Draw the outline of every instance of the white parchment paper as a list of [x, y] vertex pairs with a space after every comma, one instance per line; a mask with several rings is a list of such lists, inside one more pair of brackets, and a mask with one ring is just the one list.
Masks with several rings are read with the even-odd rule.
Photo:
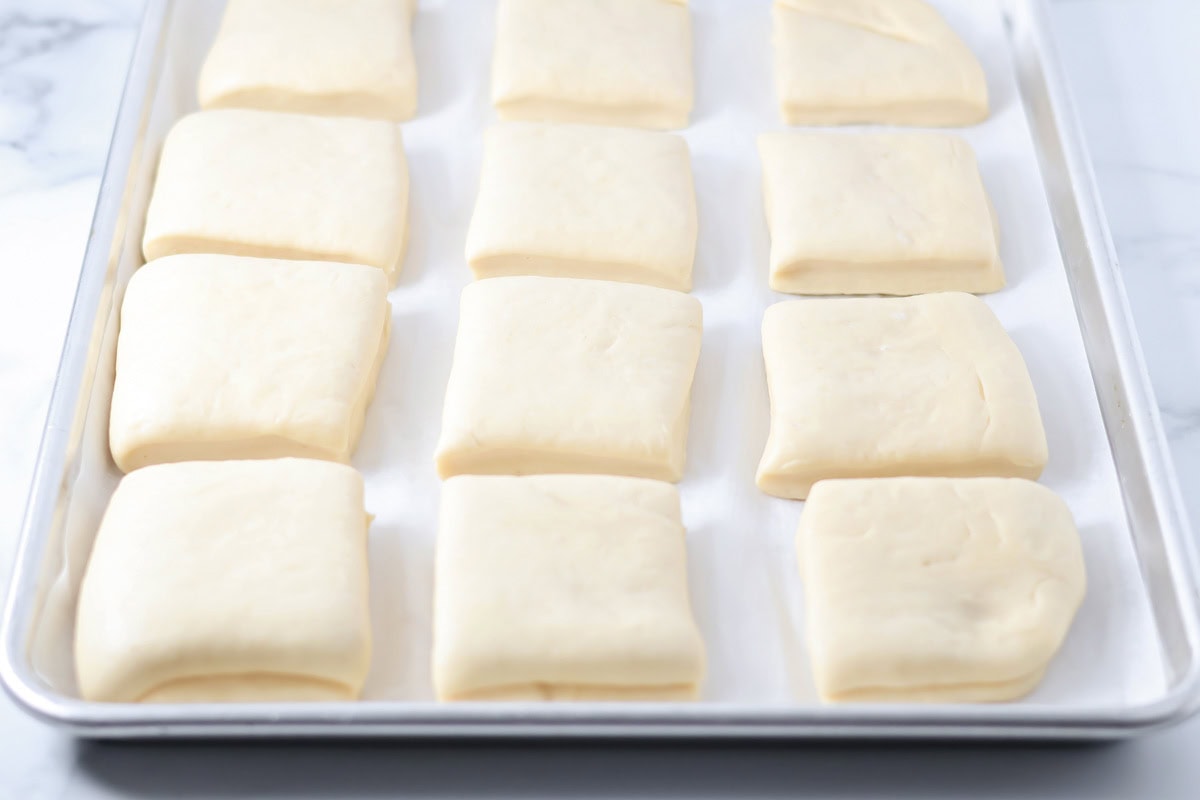
[[[694, 389], [687, 474], [681, 485], [694, 609], [708, 647], [709, 672], [702, 703], [816, 704], [803, 645], [803, 598], [791, 542], [803, 504], [764, 496], [754, 486], [755, 467], [767, 434], [769, 408], [758, 332], [763, 310], [782, 298], [767, 288], [768, 247], [755, 135], [781, 127], [774, 98], [769, 0], [692, 0], [696, 101], [691, 127], [682, 132], [692, 150], [701, 224], [693, 291], [704, 305], [705, 333]], [[354, 465], [367, 475], [367, 504], [376, 517], [371, 529], [372, 609], [376, 649], [366, 699], [431, 701], [430, 667], [432, 574], [439, 488], [432, 461], [458, 317], [458, 294], [470, 278], [462, 253], [477, 186], [483, 130], [493, 119], [487, 91], [493, 32], [493, 0], [424, 0], [414, 26], [421, 94], [418, 117], [403, 126], [411, 175], [411, 242], [399, 283], [390, 296], [394, 311], [390, 346]], [[982, 61], [989, 81], [993, 114], [987, 123], [961, 131], [974, 146], [999, 219], [1009, 288], [987, 298], [1028, 361], [1046, 423], [1051, 459], [1042, 481], [1067, 499], [1083, 537], [1089, 578], [1088, 596], [1043, 685], [1021, 704], [1111, 708], [1135, 704], [1163, 692], [1166, 680], [1159, 643], [1138, 568], [1085, 354], [998, 8], [984, 0], [934, 0]], [[119, 474], [108, 458], [105, 438], [116, 318], [110, 319], [64, 537], [54, 539], [47, 554], [50, 585], [35, 634], [32, 656], [39, 672], [57, 691], [75, 695], [70, 646], [76, 590], [99, 516]], [[179, 4], [168, 42], [168, 63], [153, 104], [144, 160], [135, 171], [137, 190], [115, 301], [138, 263], [141, 222], [158, 150], [171, 122], [193, 108], [196, 72], [215, 31], [222, 3], [193, 0]]]

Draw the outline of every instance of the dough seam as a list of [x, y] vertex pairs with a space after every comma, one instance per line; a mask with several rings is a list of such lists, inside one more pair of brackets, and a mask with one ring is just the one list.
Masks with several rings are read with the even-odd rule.
[[782, 12], [806, 16], [816, 17], [829, 24], [866, 32], [903, 43], [921, 46], [935, 46], [942, 42], [936, 38], [924, 38], [913, 35], [912, 31], [904, 32], [895, 29], [887, 30], [882, 26], [873, 24], [864, 20], [852, 21], [816, 8], [800, 8], [785, 2], [779, 3], [779, 7]]
[[562, 256], [551, 253], [525, 254], [507, 251], [496, 250], [489, 253], [473, 255], [468, 262], [477, 281], [497, 277], [510, 277], [527, 275], [581, 279], [600, 279], [624, 282], [641, 284], [689, 293], [693, 285], [689, 273], [686, 279], [676, 280], [670, 274], [630, 261], [590, 261], [572, 256]]
[[[830, 106], [823, 108], [785, 99], [783, 103], [786, 124], [793, 125], [829, 126], [878, 124], [878, 117], [882, 114], [903, 114], [909, 121], [902, 124], [906, 126], [927, 127], [951, 127], [942, 121], [947, 117], [947, 109], [953, 109], [955, 114], [964, 118], [978, 115], [976, 107], [968, 103], [941, 101], [934, 103], [888, 104], [870, 103], [855, 107]], [[957, 127], [976, 123], [955, 123]]]
[[551, 702], [563, 694], [572, 695], [585, 694], [583, 701], [616, 702], [665, 702], [694, 700], [699, 694], [699, 684], [602, 684], [598, 683], [578, 684], [566, 684], [538, 681], [532, 683], [510, 684], [484, 687], [446, 696], [444, 700], [453, 702], [490, 701], [516, 701], [525, 700]]
[[500, 121], [539, 121], [569, 124], [586, 124], [606, 126], [668, 130], [687, 127], [688, 109], [677, 109], [651, 104], [632, 104], [622, 100], [620, 104], [621, 124], [613, 125], [614, 107], [600, 102], [584, 102], [561, 99], [546, 101], [536, 98], [507, 98], [492, 102]]
[[[976, 294], [993, 292], [1003, 288], [1006, 282], [1002, 264], [995, 258], [984, 269], [963, 270], [963, 261], [938, 260], [842, 261], [838, 260], [807, 259], [788, 261], [773, 268], [769, 280], [772, 290], [790, 293], [812, 293], [832, 295], [864, 296], [864, 292], [849, 288], [841, 288], [853, 283], [848, 277], [872, 282], [873, 294], [902, 296], [943, 291], [947, 279], [953, 279], [957, 290]], [[912, 274], [911, 270], [919, 270], [930, 275], [931, 287], [923, 291], [917, 289], [926, 277]], [[894, 276], [888, 274], [891, 269], [901, 273]]]
[[384, 323], [382, 333], [370, 368], [364, 375], [362, 384], [355, 393], [356, 403], [355, 407], [363, 409], [359, 419], [350, 419], [346, 432], [345, 447], [346, 451], [352, 451], [352, 445], [360, 440], [369, 408], [375, 397], [378, 379], [387, 353], [391, 330], [391, 306], [385, 295]]
[[[331, 263], [360, 263], [351, 254], [328, 251], [318, 253], [314, 250], [217, 239], [205, 236], [177, 234], [156, 237], [152, 246], [147, 248], [146, 263], [174, 255], [211, 254], [297, 261], [317, 261]], [[408, 233], [405, 225], [399, 256], [390, 265], [382, 270], [388, 278], [389, 287], [393, 286], [399, 271], [396, 267], [403, 262]]]
[[995, 681], [938, 685], [894, 686], [879, 685], [859, 687], [843, 691], [832, 692], [826, 695], [827, 699], [837, 702], [984, 702], [992, 703], [1005, 702], [1023, 697], [1039, 685], [1045, 674], [1046, 666], [1031, 672]]
[[[189, 685], [210, 683], [214, 680], [222, 682], [235, 682], [241, 680], [264, 679], [268, 680], [279, 679], [295, 683], [298, 687], [302, 686], [320, 690], [328, 690], [333, 702], [335, 695], [341, 695], [345, 701], [357, 699], [357, 693], [349, 684], [332, 678], [311, 676], [302, 673], [268, 672], [198, 673], [191, 675], [179, 675], [147, 689], [132, 702], [164, 702], [155, 699], [155, 695]], [[205, 702], [220, 702], [211, 700]]]
[[[578, 462], [582, 458], [577, 451], [555, 450], [514, 447], [490, 447], [466, 452], [445, 452], [439, 455], [437, 461], [439, 477], [444, 479], [458, 475], [490, 475], [591, 474], [636, 477], [673, 482], [678, 481], [682, 470], [673, 457], [666, 468], [660, 470], [656, 458], [636, 459], [628, 457], [601, 455], [587, 455], [589, 470], [583, 471]], [[528, 465], [527, 469], [514, 472], [513, 461]], [[466, 430], [463, 435], [478, 444], [478, 438], [472, 433]]]
[[219, 97], [209, 100], [202, 105], [203, 109], [248, 109], [323, 116], [341, 116], [390, 121], [408, 121], [416, 114], [415, 104], [405, 103], [397, 108], [398, 117], [382, 116], [369, 113], [379, 102], [379, 95], [361, 91], [354, 91], [319, 93], [298, 93], [274, 87], [250, 87], [222, 93]]

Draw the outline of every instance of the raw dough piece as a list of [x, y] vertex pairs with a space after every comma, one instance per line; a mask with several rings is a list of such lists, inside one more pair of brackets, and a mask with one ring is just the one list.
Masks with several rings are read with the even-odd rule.
[[204, 63], [199, 80], [199, 101], [202, 108], [248, 108], [321, 115], [366, 117], [398, 121], [412, 118], [417, 104], [417, 79], [410, 27], [416, 0], [230, 0], [225, 10], [218, 36]]
[[933, 8], [921, 0], [776, 0], [774, 8], [775, 75], [782, 117], [787, 124], [827, 124], [874, 123], [937, 126], [971, 125], [988, 117], [988, 92], [984, 71], [971, 51]]
[[1047, 461], [1047, 444], [1032, 384], [1020, 353], [987, 305], [969, 293], [941, 293], [908, 298], [809, 299], [775, 304], [763, 315], [763, 344], [771, 406], [771, 429], [756, 479], [760, 490], [778, 496], [803, 500], [813, 483], [821, 479], [918, 475], [957, 477], [990, 476], [1037, 478]]
[[476, 278], [521, 274], [603, 279], [647, 284], [683, 291], [690, 291], [697, 232], [697, 213], [689, 152], [685, 140], [672, 134], [582, 125], [525, 123], [505, 123], [487, 130], [479, 193], [467, 238], [466, 255]]
[[299, 456], [348, 461], [358, 441], [387, 343], [390, 315], [385, 278], [379, 270], [362, 265], [288, 261], [217, 255], [178, 255], [158, 260], [137, 271], [129, 282], [122, 309], [110, 423], [110, 445], [116, 465], [126, 472], [149, 464], [174, 461]]
[[437, 469], [443, 478], [458, 474], [605, 473], [678, 481], [683, 475], [690, 406], [690, 391], [701, 343], [702, 312], [700, 303], [690, 295], [653, 287], [604, 281], [535, 277], [502, 277], [473, 283], [463, 291], [457, 343], [446, 395], [442, 429], [437, 451]]
[[765, 208], [772, 238], [770, 284], [774, 290], [799, 294], [915, 294], [938, 291], [992, 292], [1003, 288], [1005, 281], [999, 254], [995, 218], [970, 144], [956, 136], [928, 133], [861, 134], [771, 133], [758, 138], [763, 170]]
[[167, 135], [147, 216], [143, 248], [147, 261], [175, 253], [212, 253], [359, 263], [379, 267], [394, 281], [403, 256], [407, 234], [408, 174], [399, 125], [390, 122], [342, 118], [327, 118], [247, 110], [229, 109], [200, 112], [182, 118]]
[[1055, 493], [1028, 480], [996, 478], [898, 478], [892, 479], [823, 481], [814, 486], [803, 513], [797, 543], [805, 593], [808, 645], [818, 692], [825, 701], [988, 702], [1015, 699], [1034, 689], [1063, 640], [1085, 592], [1085, 572], [1080, 540], [1069, 509]]
[[497, 476], [459, 476], [443, 484], [435, 573], [434, 682], [440, 699], [652, 700], [694, 698], [704, 670], [704, 647], [691, 613], [687, 580], [685, 532], [681, 522], [678, 490], [670, 484], [644, 479], [607, 476], [543, 475], [527, 477]]
[[370, 663], [371, 633], [368, 605], [367, 526], [362, 477], [350, 467], [323, 461], [285, 459], [266, 461], [193, 462], [149, 467], [126, 476], [120, 483], [103, 518], [81, 586], [76, 629], [75, 654], [80, 690], [84, 700], [184, 702], [321, 700], [352, 700], [359, 695]]
[[693, 100], [692, 56], [690, 18], [686, 0], [498, 0], [492, 79], [492, 100], [499, 118], [603, 124], [665, 129], [686, 127]]

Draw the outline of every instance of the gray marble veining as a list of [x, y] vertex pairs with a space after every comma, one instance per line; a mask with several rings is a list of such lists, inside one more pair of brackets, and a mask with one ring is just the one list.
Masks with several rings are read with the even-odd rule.
[[6, 0], [0, 13], [0, 196], [19, 191], [44, 188], [96, 175], [107, 146], [107, 135], [121, 87], [120, 64], [129, 54], [141, 8], [140, 0], [112, 0], [105, 2]]

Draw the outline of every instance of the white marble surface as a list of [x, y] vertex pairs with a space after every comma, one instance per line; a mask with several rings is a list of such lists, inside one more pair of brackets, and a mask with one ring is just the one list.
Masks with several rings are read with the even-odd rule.
[[[386, 744], [320, 745], [88, 745], [33, 721], [0, 697], [0, 798], [215, 796], [257, 797], [456, 796], [478, 792], [518, 797], [667, 796], [977, 797], [1196, 797], [1200, 792], [1200, 719], [1131, 743], [1101, 747], [775, 747], [729, 748], [623, 747], [453, 748]], [[0, 457], [0, 573], [6, 576], [128, 56], [136, 31], [141, 0], [0, 0], [0, 256], [10, 289], [0, 295], [0, 427], [6, 438]], [[1200, 307], [1200, 106], [1196, 103], [1195, 76], [1200, 74], [1200, 4], [1192, 0], [1051, 0], [1056, 32], [1090, 146], [1122, 268], [1192, 518], [1200, 518]]]

